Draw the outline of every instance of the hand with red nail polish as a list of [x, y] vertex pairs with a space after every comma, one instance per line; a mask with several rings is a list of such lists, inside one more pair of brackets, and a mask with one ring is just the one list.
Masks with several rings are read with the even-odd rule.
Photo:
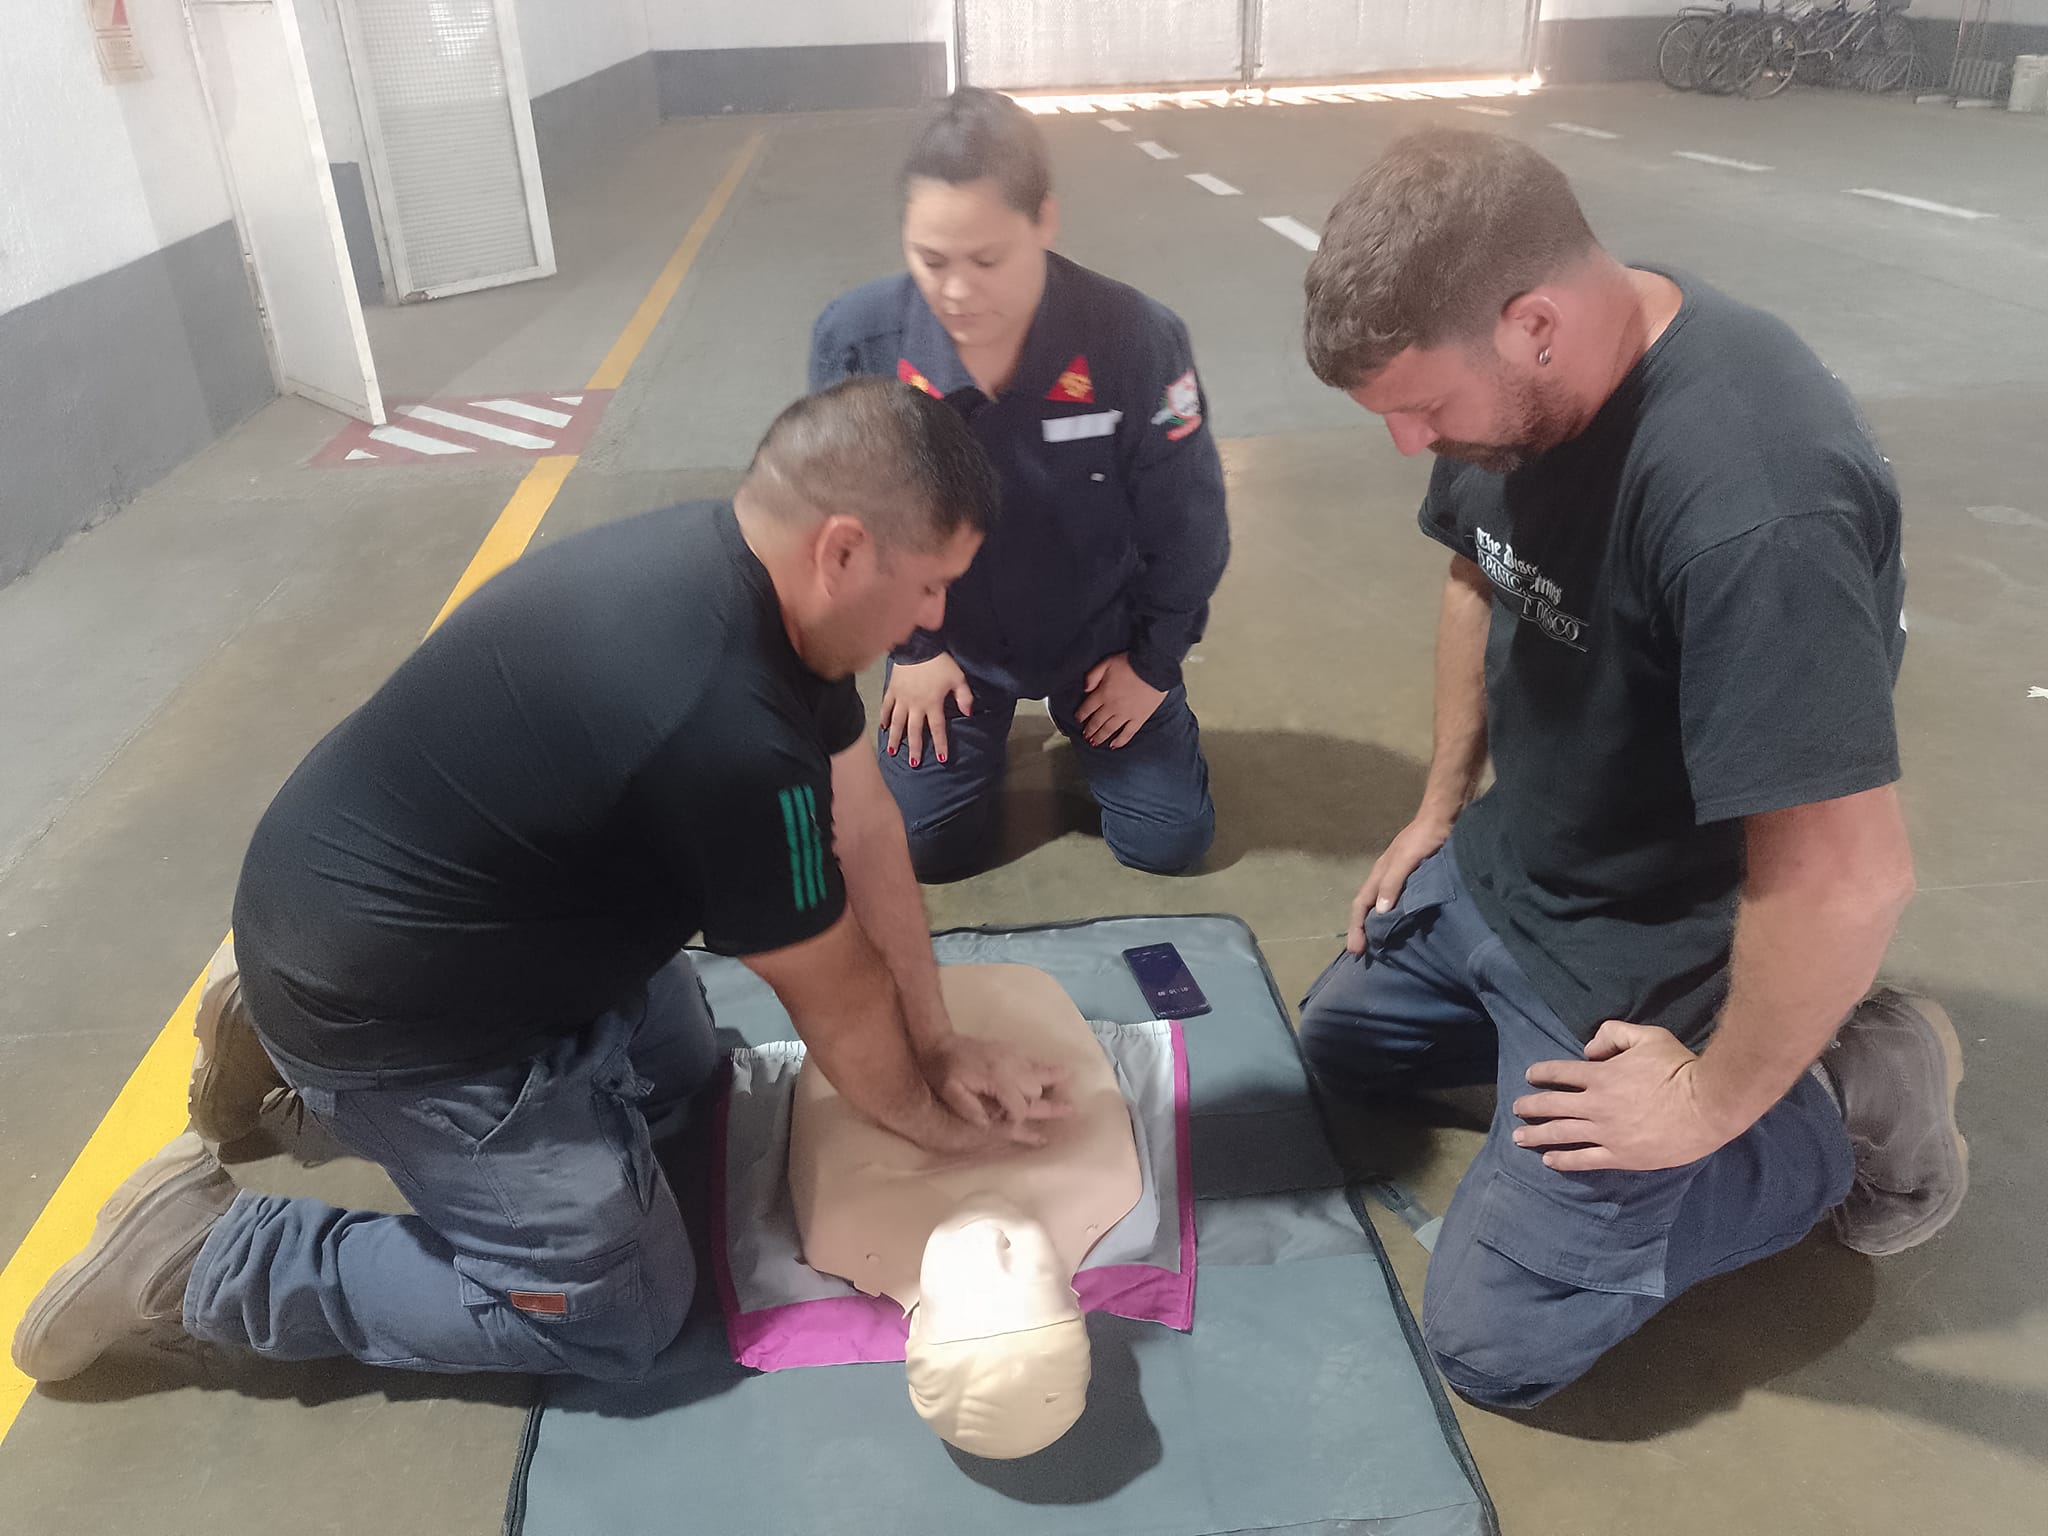
[[886, 734], [886, 750], [892, 758], [907, 739], [909, 746], [909, 764], [913, 769], [920, 765], [927, 735], [938, 763], [945, 764], [948, 754], [944, 712], [949, 699], [964, 718], [972, 713], [972, 693], [963, 670], [951, 656], [943, 652], [926, 663], [893, 666], [880, 709], [880, 724]]

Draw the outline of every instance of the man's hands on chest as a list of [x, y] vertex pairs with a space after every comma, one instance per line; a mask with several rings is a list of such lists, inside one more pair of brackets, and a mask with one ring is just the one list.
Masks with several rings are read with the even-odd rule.
[[917, 1052], [918, 1065], [937, 1100], [969, 1126], [997, 1132], [1006, 1140], [1029, 1146], [1045, 1144], [1038, 1122], [1065, 1117], [1072, 1112], [1065, 1069], [1034, 1062], [1007, 1044], [953, 1032]]
[[1114, 654], [1099, 662], [1086, 674], [1084, 696], [1075, 716], [1089, 745], [1116, 749], [1127, 745], [1157, 709], [1167, 694], [1146, 683], [1132, 668], [1125, 653]]
[[1527, 1081], [1541, 1091], [1518, 1097], [1511, 1108], [1527, 1123], [1512, 1134], [1517, 1145], [1542, 1152], [1545, 1165], [1561, 1171], [1650, 1170], [1681, 1166], [1709, 1155], [1748, 1127], [1705, 1103], [1697, 1055], [1665, 1029], [1608, 1019], [1587, 1046], [1584, 1061], [1558, 1060], [1535, 1063], [1527, 1070]]

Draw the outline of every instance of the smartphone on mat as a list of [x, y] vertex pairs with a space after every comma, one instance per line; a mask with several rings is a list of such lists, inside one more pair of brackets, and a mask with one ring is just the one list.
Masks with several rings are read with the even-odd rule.
[[1175, 946], [1169, 942], [1124, 950], [1123, 955], [1155, 1017], [1162, 1020], [1180, 1020], [1208, 1013], [1211, 1007]]

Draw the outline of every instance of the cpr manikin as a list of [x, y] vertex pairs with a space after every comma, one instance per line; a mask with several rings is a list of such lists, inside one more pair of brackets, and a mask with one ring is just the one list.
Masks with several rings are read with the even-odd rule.
[[1071, 1280], [1092, 1246], [1136, 1205], [1144, 1188], [1128, 1109], [1102, 1046], [1058, 983], [1042, 972], [1017, 964], [944, 967], [942, 993], [956, 1030], [1003, 1041], [1037, 1061], [1066, 1068], [1073, 1115], [1043, 1123], [1048, 1144], [955, 1160], [925, 1151], [855, 1112], [812, 1065], [797, 1075], [790, 1139], [790, 1186], [806, 1264], [897, 1302], [911, 1318], [906, 1364], [916, 1411], [950, 1444], [983, 1457], [1014, 1458], [1045, 1448], [1072, 1426], [1084, 1407], [1090, 1372], [1088, 1341]]

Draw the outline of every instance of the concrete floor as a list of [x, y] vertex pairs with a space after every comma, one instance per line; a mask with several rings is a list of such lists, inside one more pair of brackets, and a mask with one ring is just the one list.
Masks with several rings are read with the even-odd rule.
[[[1019, 724], [1003, 860], [984, 876], [930, 892], [933, 925], [1038, 921], [1125, 911], [1227, 910], [1249, 919], [1290, 997], [1328, 958], [1362, 869], [1413, 806], [1429, 742], [1429, 651], [1442, 555], [1412, 527], [1427, 464], [1400, 460], [1372, 421], [1310, 379], [1297, 354], [1299, 251], [1256, 221], [1286, 213], [1313, 225], [1376, 145], [1424, 120], [1494, 126], [1536, 142], [1571, 173], [1598, 231], [1624, 256], [1679, 264], [1790, 319], [1862, 398], [1906, 485], [1913, 635], [1898, 696], [1921, 886], [1888, 970], [1948, 1001], [1965, 1036], [1975, 1193], [1948, 1233], [1910, 1256], [1872, 1263], [1820, 1240], [1688, 1295], [1537, 1417], [1461, 1416], [1510, 1536], [2035, 1530], [2048, 1503], [2048, 1212], [2041, 1191], [2048, 1081], [2048, 808], [2041, 799], [2047, 720], [2048, 534], [2048, 123], [1811, 93], [1755, 105], [1612, 87], [1549, 90], [1490, 120], [1438, 103], [1150, 114], [1126, 137], [1079, 118], [1050, 123], [1070, 253], [1175, 305], [1193, 330], [1231, 478], [1237, 551], [1190, 679], [1214, 766], [1220, 838], [1205, 874], [1164, 882], [1122, 871], [1091, 836], [1072, 767], [1041, 718]], [[247, 831], [297, 757], [415, 644], [516, 482], [522, 466], [316, 471], [300, 467], [339, 424], [304, 402], [283, 401], [0, 596], [0, 718], [9, 722], [0, 822], [0, 1250], [11, 1252], [220, 936]], [[589, 184], [552, 189], [560, 278], [371, 318], [389, 393], [573, 389], [592, 370], [743, 139], [764, 132], [765, 149], [539, 532], [544, 540], [676, 497], [727, 490], [769, 415], [801, 388], [805, 335], [824, 299], [897, 263], [892, 176], [910, 119], [871, 114], [668, 123]], [[31, 1399], [0, 1450], [0, 1531], [35, 1536], [125, 1532], [494, 1532], [529, 1391], [521, 1380], [454, 1381], [334, 1365], [266, 1369], [213, 1358], [106, 1370]], [[1344, 1126], [1356, 1169], [1397, 1175], [1440, 1211], [1477, 1140], [1472, 1119], [1452, 1112]], [[374, 1199], [376, 1181], [304, 1144], [243, 1169], [250, 1183]], [[1996, 214], [1971, 222], [1844, 195], [1871, 186]], [[1391, 1218], [1383, 1229], [1410, 1299], [1419, 1301], [1425, 1254]], [[1685, 149], [1774, 166], [1755, 174], [1672, 157]], [[1244, 195], [1213, 197], [1183, 175], [1214, 173]], [[1182, 156], [1154, 162], [1131, 143], [1149, 135]]]

